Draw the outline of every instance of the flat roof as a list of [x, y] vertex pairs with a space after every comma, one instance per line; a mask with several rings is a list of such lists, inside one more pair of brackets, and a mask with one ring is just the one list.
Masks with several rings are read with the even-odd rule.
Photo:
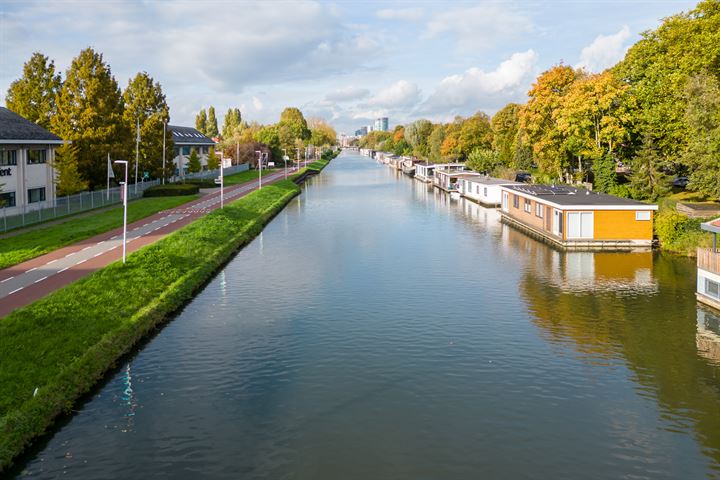
[[707, 231], [714, 233], [720, 233], [720, 218], [713, 220], [701, 224], [701, 229]]
[[486, 185], [523, 185], [523, 182], [518, 182], [511, 180], [503, 179], [481, 175], [480, 176], [469, 180], [474, 183], [478, 183]]
[[634, 200], [592, 191], [586, 189], [562, 185], [558, 186], [550, 185], [536, 185], [518, 184], [514, 185], [505, 185], [507, 189], [557, 205], [561, 207], [568, 206], [626, 207], [655, 207], [651, 209], [657, 210], [657, 206]]
[[0, 107], [0, 144], [62, 144], [63, 140], [58, 136], [50, 132], [44, 128], [32, 122], [4, 107]]

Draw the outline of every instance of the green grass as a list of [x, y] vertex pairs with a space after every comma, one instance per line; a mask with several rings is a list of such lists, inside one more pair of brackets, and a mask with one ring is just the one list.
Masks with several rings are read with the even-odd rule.
[[[230, 175], [224, 177], [224, 185], [227, 186], [239, 184], [258, 179], [259, 174], [259, 170], [249, 170]], [[277, 171], [277, 169], [263, 169], [263, 175], [268, 175]]]
[[[94, 214], [73, 219], [57, 224], [15, 235], [0, 240], [0, 268], [5, 268], [50, 252], [93, 236], [113, 229], [122, 226], [123, 216], [123, 206], [115, 208]], [[195, 196], [152, 198], [144, 198], [128, 203], [128, 223], [142, 219], [163, 210], [175, 207], [199, 197]]]
[[269, 185], [215, 211], [159, 241], [130, 255], [126, 265], [114, 263], [24, 308], [15, 311], [0, 322], [0, 472], [36, 437], [44, 432], [58, 415], [69, 410], [78, 397], [89, 390], [118, 359], [143, 337], [187, 301], [236, 250], [256, 236], [267, 222], [300, 191], [290, 180]]

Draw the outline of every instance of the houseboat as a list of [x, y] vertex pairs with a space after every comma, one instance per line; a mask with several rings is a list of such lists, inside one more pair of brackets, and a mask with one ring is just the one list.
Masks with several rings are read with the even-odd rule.
[[428, 183], [432, 182], [434, 175], [434, 171], [437, 165], [433, 164], [417, 163], [415, 166], [415, 174], [414, 178], [423, 182]]
[[653, 216], [658, 206], [628, 199], [568, 186], [528, 185], [501, 185], [501, 210], [502, 220], [563, 248], [595, 249], [608, 248], [620, 249], [651, 248], [653, 238]]
[[460, 189], [459, 191], [461, 195], [485, 206], [494, 207], [500, 206], [501, 202], [501, 186], [518, 185], [522, 185], [522, 183], [509, 180], [496, 178], [484, 175], [463, 177], [459, 185]]
[[401, 169], [403, 173], [410, 176], [414, 176], [415, 172], [415, 165], [421, 161], [411, 158], [404, 157], [404, 159], [401, 165]]
[[720, 249], [717, 243], [717, 236], [720, 231], [720, 218], [701, 224], [701, 229], [712, 233], [712, 246], [709, 248], [699, 248], [697, 252], [697, 286], [696, 297], [700, 302], [720, 310]]
[[447, 192], [460, 192], [461, 185], [464, 180], [474, 178], [482, 175], [478, 173], [469, 171], [452, 171], [436, 169], [434, 174], [433, 185]]

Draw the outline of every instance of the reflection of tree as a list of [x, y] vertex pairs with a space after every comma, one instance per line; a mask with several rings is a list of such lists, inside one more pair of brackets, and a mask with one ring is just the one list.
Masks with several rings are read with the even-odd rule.
[[[604, 288], [582, 293], [564, 290], [552, 279], [552, 275], [542, 269], [557, 268], [563, 261], [538, 261], [527, 270], [520, 283], [520, 291], [534, 317], [534, 322], [550, 341], [566, 344], [571, 341], [586, 360], [595, 363], [622, 357], [633, 372], [644, 393], [652, 391], [666, 418], [675, 423], [680, 430], [691, 420], [696, 435], [715, 464], [720, 464], [720, 372], [717, 366], [698, 355], [696, 343], [696, 307], [693, 282], [687, 280], [694, 278], [694, 263], [678, 259], [656, 256], [652, 265], [652, 276], [657, 284], [657, 293], [652, 295], [640, 289], [636, 295], [627, 290], [609, 290]], [[617, 257], [608, 256], [594, 275], [614, 277], [625, 280], [636, 277], [631, 268], [644, 268], [642, 259], [621, 255]], [[566, 254], [553, 252], [561, 257]]]

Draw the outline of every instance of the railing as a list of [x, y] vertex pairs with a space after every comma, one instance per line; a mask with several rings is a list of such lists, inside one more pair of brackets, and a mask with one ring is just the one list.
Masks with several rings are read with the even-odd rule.
[[697, 253], [697, 266], [702, 269], [716, 274], [720, 274], [720, 251], [714, 251], [709, 248], [698, 248]]

